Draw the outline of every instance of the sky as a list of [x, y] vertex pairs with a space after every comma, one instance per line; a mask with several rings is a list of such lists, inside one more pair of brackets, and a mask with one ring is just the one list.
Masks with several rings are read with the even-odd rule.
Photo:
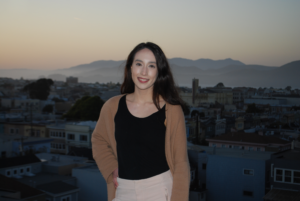
[[300, 59], [300, 22], [300, 0], [225, 0], [204, 1], [198, 0], [153, 0], [149, 1], [137, 0], [53, 0], [49, 1], [43, 0], [0, 0], [0, 69], [25, 68], [47, 70], [53, 69], [66, 68], [99, 60], [125, 60], [130, 52], [138, 43], [150, 41], [159, 45], [163, 50], [168, 58], [178, 57], [196, 60], [202, 58], [217, 60], [229, 58], [240, 61], [246, 64], [255, 64], [271, 66], [279, 66]]

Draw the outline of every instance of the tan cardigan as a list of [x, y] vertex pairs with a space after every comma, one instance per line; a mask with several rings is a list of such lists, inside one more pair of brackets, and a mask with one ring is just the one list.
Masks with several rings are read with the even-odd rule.
[[[188, 201], [189, 194], [190, 174], [190, 169], [187, 154], [186, 132], [184, 115], [180, 105], [173, 105], [166, 103], [166, 129], [165, 152], [168, 165], [173, 176], [173, 183], [171, 201]], [[114, 188], [112, 173], [118, 166], [117, 154], [115, 136], [115, 129], [114, 118], [118, 108], [119, 100], [124, 95], [119, 95], [108, 100], [103, 106], [101, 110], [99, 119], [92, 135], [92, 146], [93, 156], [101, 172], [107, 183], [108, 201], [112, 201], [115, 196], [115, 186]]]

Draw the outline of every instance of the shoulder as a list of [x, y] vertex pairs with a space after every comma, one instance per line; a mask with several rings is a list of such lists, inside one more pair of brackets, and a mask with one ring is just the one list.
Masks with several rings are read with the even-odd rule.
[[166, 104], [167, 107], [166, 108], [167, 113], [171, 113], [172, 115], [176, 115], [183, 114], [183, 111], [181, 105], [174, 105], [167, 103]]
[[104, 103], [103, 108], [102, 106], [103, 111], [106, 111], [116, 109], [118, 108], [118, 106], [120, 99], [126, 94], [120, 94], [122, 95], [118, 95], [111, 98]]
[[168, 103], [166, 103], [166, 116], [167, 122], [175, 122], [182, 121], [184, 119], [184, 115], [181, 105], [172, 105]]

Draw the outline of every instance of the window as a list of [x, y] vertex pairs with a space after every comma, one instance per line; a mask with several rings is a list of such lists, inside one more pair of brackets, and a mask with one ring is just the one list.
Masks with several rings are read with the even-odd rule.
[[261, 148], [257, 148], [257, 151], [261, 151]]
[[247, 175], [254, 175], [254, 170], [250, 169], [244, 169], [244, 174]]
[[6, 170], [5, 176], [6, 175], [7, 177], [11, 177], [11, 170]]
[[293, 171], [293, 183], [300, 184], [300, 171]]
[[233, 146], [234, 149], [239, 149], [239, 146]]
[[37, 137], [40, 137], [40, 130], [36, 130], [36, 133]]
[[59, 133], [59, 137], [62, 137], [62, 133], [60, 131]]
[[16, 128], [15, 131], [16, 134], [20, 133], [19, 132], [18, 128]]
[[216, 147], [216, 144], [212, 144], [212, 147]]
[[222, 148], [226, 148], [226, 145], [224, 144], [222, 144]]
[[232, 148], [232, 145], [229, 145], [229, 148]]
[[285, 170], [284, 182], [286, 182], [290, 183], [291, 182], [291, 178], [292, 174], [291, 176], [292, 172], [289, 170]]
[[202, 165], [202, 169], [205, 170], [206, 170], [206, 164], [204, 162]]
[[26, 168], [26, 172], [31, 172], [31, 167], [29, 166], [27, 167]]
[[12, 127], [10, 130], [11, 135], [12, 134], [14, 133], [14, 129]]
[[253, 192], [251, 191], [243, 191], [243, 195], [246, 196], [253, 196]]
[[61, 201], [71, 201], [71, 196], [69, 195], [67, 196], [61, 197]]
[[24, 168], [19, 168], [19, 175], [23, 175], [24, 173]]
[[6, 151], [2, 151], [1, 154], [1, 158], [6, 158]]
[[253, 147], [249, 147], [249, 151], [253, 151]]
[[300, 171], [296, 170], [284, 169], [275, 168], [275, 174], [274, 181], [278, 182], [289, 183], [296, 184], [300, 185]]
[[13, 175], [17, 175], [18, 173], [18, 169], [14, 169], [13, 171]]
[[63, 132], [63, 137], [65, 137], [65, 132]]
[[87, 135], [80, 135], [80, 141], [87, 141]]
[[75, 135], [73, 134], [68, 134], [68, 140], [75, 140]]

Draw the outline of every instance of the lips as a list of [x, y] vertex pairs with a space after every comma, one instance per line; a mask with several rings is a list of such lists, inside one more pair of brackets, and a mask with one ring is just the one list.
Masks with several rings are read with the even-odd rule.
[[148, 79], [142, 78], [138, 77], [138, 81], [142, 83], [146, 83], [150, 80]]

